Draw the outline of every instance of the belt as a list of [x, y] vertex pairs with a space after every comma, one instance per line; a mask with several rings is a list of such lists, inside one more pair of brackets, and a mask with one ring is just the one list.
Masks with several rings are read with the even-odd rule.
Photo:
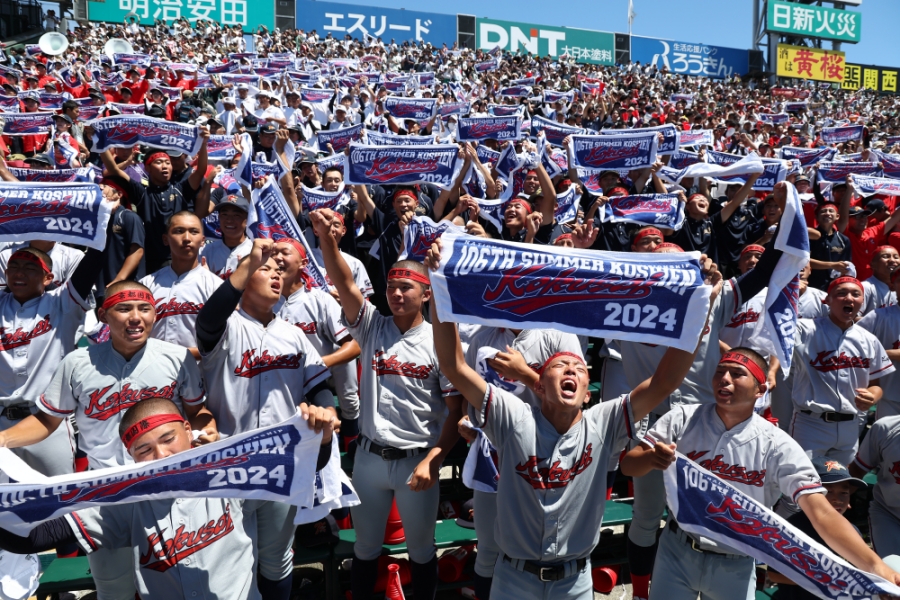
[[427, 451], [427, 448], [415, 448], [406, 450], [388, 446], [384, 446], [376, 443], [361, 434], [358, 438], [358, 446], [366, 451], [380, 456], [384, 461], [393, 461], [418, 455]]
[[19, 404], [21, 405], [8, 406], [4, 408], [0, 409], [0, 416], [4, 416], [9, 420], [22, 420], [32, 415], [31, 404]]
[[833, 423], [851, 421], [857, 418], [857, 414], [852, 414], [833, 412], [823, 412], [819, 413], [808, 410], [799, 411], [803, 414], [816, 416], [817, 415], [824, 421], [828, 423]]
[[[574, 563], [576, 567], [568, 577], [573, 576], [583, 570], [587, 563], [587, 558], [581, 558], [564, 564], [549, 566], [544, 566], [540, 563], [526, 560], [516, 560], [514, 566], [518, 570], [520, 566], [522, 571], [535, 575], [543, 582], [550, 582], [562, 580], [567, 578], [566, 572], [566, 568], [570, 563]], [[512, 564], [514, 560], [504, 554], [503, 560]]]
[[683, 535], [683, 541], [690, 546], [692, 550], [700, 553], [716, 555], [728, 558], [747, 558], [746, 555], [729, 554], [712, 550], [708, 550], [701, 547], [696, 539], [682, 530], [676, 521], [670, 520], [668, 523], [668, 528], [681, 539]]

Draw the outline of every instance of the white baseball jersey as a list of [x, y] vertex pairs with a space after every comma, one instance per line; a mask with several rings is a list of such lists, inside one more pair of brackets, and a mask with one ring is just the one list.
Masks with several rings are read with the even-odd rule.
[[340, 341], [350, 335], [346, 326], [342, 321], [341, 307], [331, 295], [321, 289], [315, 288], [308, 290], [302, 288], [283, 300], [281, 307], [277, 307], [276, 315], [299, 329], [307, 335], [307, 339], [320, 355], [324, 356], [332, 353], [340, 347]]
[[[697, 404], [710, 402], [713, 397], [712, 379], [720, 357], [720, 353], [718, 343], [723, 326], [730, 321], [742, 303], [736, 282], [732, 279], [726, 282], [716, 300], [707, 325], [704, 331], [698, 352], [689, 372], [680, 386], [668, 399], [654, 410], [654, 414], [664, 414], [668, 409], [670, 403], [672, 407], [684, 404]], [[619, 345], [628, 384], [632, 389], [653, 375], [668, 347], [620, 340]]]
[[141, 279], [141, 283], [149, 288], [155, 299], [156, 315], [151, 337], [185, 347], [196, 347], [196, 322], [198, 313], [208, 299], [223, 281], [209, 270], [199, 265], [191, 270], [179, 276], [168, 266]]
[[759, 321], [764, 318], [766, 293], [768, 289], [764, 290], [740, 306], [730, 319], [719, 332], [719, 339], [731, 348], [742, 347], [757, 349], [758, 345], [753, 334], [758, 326]]
[[604, 506], [595, 499], [605, 497], [608, 465], [612, 464], [633, 434], [634, 422], [629, 395], [598, 404], [584, 411], [581, 420], [561, 436], [539, 411], [512, 395], [488, 383], [481, 413], [469, 410], [475, 424], [483, 427], [488, 438], [498, 450], [500, 475], [497, 502], [496, 541], [501, 550], [511, 558], [547, 562], [562, 562], [588, 556], [598, 543]]
[[874, 497], [875, 501], [894, 515], [900, 515], [900, 416], [888, 416], [877, 420], [871, 427], [860, 446], [854, 462], [866, 471], [875, 471], [877, 476], [877, 483], [874, 490]]
[[225, 331], [215, 348], [202, 354], [201, 369], [209, 388], [207, 405], [214, 416], [221, 436], [225, 437], [263, 427], [277, 424], [293, 416], [309, 390], [329, 377], [329, 371], [302, 331], [276, 316], [266, 326], [240, 309], [229, 316]]
[[877, 309], [897, 304], [897, 300], [896, 295], [888, 284], [885, 283], [873, 276], [863, 281], [864, 299], [863, 305], [860, 311], [860, 315], [866, 315]]
[[[878, 308], [861, 319], [857, 325], [873, 334], [881, 344], [884, 349], [900, 349], [900, 306], [893, 305], [883, 308]], [[891, 361], [895, 368], [893, 372], [884, 374], [880, 379], [879, 383], [883, 391], [883, 396], [879, 403], [887, 402], [895, 407], [895, 412], [900, 413], [900, 376], [896, 369], [898, 361]]]
[[187, 498], [110, 505], [78, 511], [65, 516], [81, 548], [88, 553], [103, 549], [133, 548], [134, 582], [140, 598], [176, 598], [208, 600], [256, 600], [261, 598], [253, 578], [256, 570], [252, 540], [245, 529], [241, 499]]
[[[549, 357], [558, 352], [571, 352], [584, 359], [578, 338], [573, 334], [549, 329], [523, 330], [517, 335], [507, 328], [482, 327], [471, 340], [466, 355], [466, 363], [481, 374], [477, 364], [478, 350], [483, 347], [489, 347], [506, 352], [507, 345], [521, 352], [527, 364], [534, 370], [538, 370]], [[526, 386], [517, 396], [531, 406], [540, 409], [541, 401], [531, 389]], [[504, 389], [504, 382], [488, 381], [490, 383]]]
[[813, 320], [799, 319], [795, 339], [794, 363], [798, 367], [795, 372], [793, 390], [794, 407], [798, 410], [810, 410], [814, 412], [838, 412], [846, 414], [857, 414], [858, 410], [855, 404], [856, 389], [868, 387], [872, 381], [894, 372], [894, 367], [877, 338], [864, 328], [854, 325], [843, 331], [833, 323], [829, 316]]
[[443, 398], [458, 393], [441, 373], [435, 350], [431, 324], [426, 321], [404, 333], [399, 332], [392, 318], [381, 315], [368, 301], [364, 301], [360, 311], [353, 323], [348, 323], [350, 332], [360, 345], [362, 372], [359, 389], [360, 403], [360, 433], [378, 444], [404, 449], [434, 447], [448, 412]]
[[70, 282], [61, 287], [21, 304], [9, 292], [0, 292], [0, 407], [24, 403], [36, 403], [52, 379], [54, 370], [67, 353], [72, 351], [76, 331], [83, 319], [85, 313], [90, 307], [84, 299], [80, 298]]
[[38, 407], [51, 416], [65, 418], [74, 414], [79, 433], [79, 446], [87, 455], [91, 468], [95, 469], [134, 463], [119, 438], [118, 427], [123, 413], [141, 400], [158, 397], [166, 398], [172, 401], [181, 409], [182, 403], [193, 406], [202, 404], [204, 391], [197, 363], [186, 348], [151, 338], [144, 347], [128, 361], [114, 349], [111, 342], [79, 349], [67, 355], [57, 368], [49, 385], [38, 403]]
[[236, 268], [238, 263], [244, 256], [248, 256], [252, 250], [253, 240], [248, 237], [235, 248], [230, 248], [220, 239], [212, 239], [201, 247], [199, 255], [201, 259], [206, 259], [208, 269], [213, 273], [217, 275], [223, 280], [228, 279]]
[[[364, 298], [372, 296], [374, 292], [373, 287], [363, 263], [355, 257], [342, 251], [340, 253], [349, 267], [353, 276], [355, 284], [360, 290]], [[324, 265], [321, 249], [313, 246], [312, 251], [319, 265]], [[331, 283], [326, 274], [326, 279], [330, 285]]]
[[[84, 253], [73, 248], [55, 242], [49, 253], [52, 265], [53, 282], [45, 289], [50, 290], [58, 288], [71, 277], [83, 257]], [[0, 252], [0, 287], [6, 287], [6, 272], [9, 258], [13, 252], [29, 245], [27, 241], [11, 245]]]
[[[728, 430], [717, 413], [715, 404], [676, 407], [660, 418], [644, 437], [644, 444], [652, 448], [658, 441], [667, 444], [675, 443], [679, 452], [747, 495], [768, 507], [772, 507], [782, 494], [796, 502], [800, 495], [812, 493], [825, 493], [815, 469], [799, 444], [786, 433], [756, 414]], [[743, 554], [739, 551], [701, 537], [702, 547], [730, 554]]]
[[827, 316], [829, 311], [829, 307], [824, 302], [827, 296], [827, 292], [811, 287], [807, 287], [805, 292], [800, 295], [798, 303], [798, 312], [800, 318], [812, 319]]

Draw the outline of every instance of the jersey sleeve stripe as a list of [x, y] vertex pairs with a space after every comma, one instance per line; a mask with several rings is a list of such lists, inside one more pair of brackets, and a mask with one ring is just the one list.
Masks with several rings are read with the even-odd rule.
[[98, 547], [96, 543], [92, 538], [78, 515], [77, 512], [71, 513], [72, 518], [79, 530], [81, 536], [89, 546], [92, 551], [98, 550]]
[[323, 367], [321, 371], [318, 372], [307, 380], [304, 385], [306, 387], [313, 385], [323, 378], [327, 378], [329, 376], [330, 372], [327, 367]]
[[341, 328], [335, 332], [335, 338], [339, 340], [340, 339], [341, 339], [342, 334], [344, 334], [348, 331], [348, 327], [343, 327]]
[[345, 314], [345, 320], [349, 328], [353, 329], [359, 326], [369, 306], [369, 301], [364, 301], [358, 315], [352, 323], [347, 320]]
[[806, 493], [818, 493], [818, 491], [825, 492], [825, 488], [820, 483], [816, 483], [803, 486], [794, 491], [792, 495], [792, 499], [795, 503], [799, 495]]
[[632, 421], [632, 417], [630, 407], [630, 395], [626, 395], [622, 401], [622, 405], [624, 413], [625, 421], [626, 433], [629, 439], [634, 439], [634, 429]]
[[191, 399], [186, 398], [182, 398], [182, 402], [188, 405], [193, 405], [201, 403], [206, 393], [202, 392], [198, 397]]
[[76, 411], [72, 410], [66, 410], [55, 407], [49, 404], [45, 399], [44, 395], [42, 394], [39, 399], [42, 407], [49, 413], [52, 415], [59, 415], [64, 417], [70, 415]]
[[880, 369], [869, 374], [871, 376], [870, 377], [883, 371], [884, 371], [889, 368], [893, 368], [893, 366], [892, 362], [888, 361], [886, 365]]
[[861, 467], [867, 471], [872, 471], [874, 467], [868, 465], [861, 459], [859, 454], [857, 452], [857, 454], [854, 459], [854, 463], [855, 462]]

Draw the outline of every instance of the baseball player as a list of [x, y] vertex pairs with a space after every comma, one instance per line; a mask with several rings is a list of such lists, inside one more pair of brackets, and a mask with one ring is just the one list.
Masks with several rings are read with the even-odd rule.
[[437, 585], [437, 559], [434, 543], [435, 518], [439, 502], [438, 476], [442, 461], [459, 439], [457, 425], [462, 415], [460, 397], [441, 374], [430, 326], [422, 317], [423, 304], [431, 298], [430, 283], [421, 265], [411, 260], [394, 263], [387, 276], [387, 303], [392, 315], [383, 317], [364, 299], [339, 251], [333, 235], [333, 213], [327, 209], [311, 212], [310, 217], [320, 241], [325, 267], [340, 296], [343, 313], [351, 334], [360, 345], [363, 368], [360, 383], [360, 432], [352, 479], [362, 505], [351, 509], [357, 538], [352, 569], [352, 589], [354, 600], [366, 600], [372, 597], [388, 514], [394, 499], [403, 522], [410, 559], [413, 591], [416, 598], [433, 600]]
[[883, 308], [897, 303], [897, 298], [891, 284], [891, 276], [900, 266], [900, 253], [892, 246], [885, 245], [877, 248], [873, 254], [871, 264], [873, 275], [863, 282], [864, 294], [864, 303], [859, 315], [866, 315], [879, 308]]
[[900, 553], [900, 416], [892, 415], [878, 419], [871, 427], [860, 445], [859, 450], [854, 460], [849, 466], [850, 474], [861, 478], [868, 472], [875, 471], [877, 475], [877, 482], [874, 489], [874, 501], [869, 504], [869, 530], [876, 553], [882, 557]]
[[[279, 423], [292, 416], [302, 401], [334, 411], [332, 394], [325, 384], [329, 371], [302, 331], [276, 316], [273, 310], [281, 297], [282, 279], [272, 255], [274, 244], [271, 239], [255, 239], [249, 256], [241, 260], [234, 272], [211, 296], [200, 311], [196, 325], [197, 346], [201, 355], [201, 370], [209, 388], [209, 406], [224, 437]], [[259, 558], [259, 588], [264, 599], [287, 599], [290, 595], [293, 568], [292, 553], [296, 507], [272, 501], [254, 501], [245, 506], [245, 512], [254, 512], [257, 523], [256, 540]]]
[[281, 239], [274, 245], [273, 256], [283, 280], [282, 290], [283, 302], [278, 310], [277, 315], [306, 334], [307, 339], [320, 355], [324, 364], [331, 372], [341, 410], [341, 436], [347, 444], [358, 437], [359, 398], [355, 359], [359, 356], [359, 346], [352, 338], [342, 322], [340, 306], [332, 296], [323, 290], [311, 287], [305, 269], [307, 258], [304, 246], [295, 240]]
[[794, 410], [791, 426], [791, 435], [810, 456], [827, 456], [847, 465], [855, 456], [861, 427], [865, 422], [867, 410], [881, 399], [882, 393], [879, 378], [893, 373], [895, 369], [878, 338], [864, 328], [855, 325], [855, 320], [863, 301], [863, 286], [856, 278], [840, 277], [829, 283], [827, 300], [829, 307], [829, 315], [812, 321], [800, 319], [795, 339], [794, 361], [798, 368], [794, 376], [793, 392]]
[[[858, 326], [873, 334], [881, 344], [895, 368], [900, 364], [900, 306], [894, 304], [881, 308], [877, 308], [860, 319]], [[877, 405], [876, 414], [876, 420], [887, 416], [900, 415], [900, 379], [896, 370], [884, 375], [879, 381], [883, 394]], [[891, 282], [894, 293], [900, 286], [900, 269], [891, 273]]]
[[[493, 574], [491, 600], [531, 598], [593, 598], [589, 556], [599, 539], [603, 510], [596, 500], [605, 496], [608, 467], [634, 433], [634, 424], [675, 390], [694, 362], [694, 353], [668, 348], [653, 376], [617, 400], [601, 403], [583, 411], [582, 407], [588, 395], [589, 374], [582, 358], [567, 351], [553, 355], [540, 366], [534, 390], [542, 404], [537, 408], [485, 380], [465, 363], [455, 324], [439, 322], [434, 300], [431, 313], [435, 342], [443, 372], [471, 405], [470, 416], [485, 432], [501, 456], [495, 534], [500, 553]], [[433, 270], [440, 262], [440, 242], [430, 249], [427, 263]], [[721, 286], [713, 280], [721, 276], [712, 268], [709, 281], [717, 284], [712, 295], [713, 301]]]
[[224, 280], [228, 278], [234, 270], [241, 259], [249, 254], [252, 247], [252, 240], [246, 235], [247, 217], [250, 205], [246, 198], [238, 194], [230, 194], [212, 210], [218, 213], [219, 219], [219, 226], [223, 238], [209, 240], [200, 250], [200, 258], [210, 271]]
[[[825, 491], [813, 466], [801, 447], [791, 437], [754, 413], [754, 405], [765, 392], [768, 366], [762, 356], [748, 348], [733, 348], [719, 360], [713, 377], [714, 403], [675, 407], [657, 421], [644, 438], [643, 443], [626, 454], [621, 463], [623, 473], [638, 477], [652, 470], [665, 470], [675, 459], [675, 448], [737, 489], [769, 508], [784, 494], [798, 504], [828, 545], [857, 567], [879, 575], [893, 582], [900, 582], [900, 574], [893, 572], [867, 546], [853, 526], [839, 515], [825, 497]], [[671, 514], [660, 541], [653, 574], [654, 585], [650, 592], [650, 600], [696, 600], [698, 594], [711, 600], [754, 599], [756, 589], [755, 561], [729, 546], [701, 537], [696, 538], [684, 532]]]
[[204, 239], [202, 221], [193, 213], [184, 210], [169, 218], [164, 243], [169, 247], [172, 259], [171, 264], [154, 273], [143, 278], [140, 282], [150, 290], [156, 300], [156, 317], [150, 337], [188, 348], [195, 359], [200, 360], [200, 355], [195, 345], [195, 331], [197, 315], [206, 301], [223, 281], [198, 262], [198, 255]]
[[50, 241], [34, 240], [26, 243], [12, 245], [0, 252], [0, 288], [5, 287], [7, 283], [5, 274], [11, 254], [22, 247], [31, 247], [42, 251], [48, 255], [52, 262], [53, 280], [47, 288], [48, 292], [59, 287], [70, 278], [85, 255], [81, 252], [68, 246]]
[[[130, 556], [129, 572], [140, 598], [166, 598], [190, 600], [199, 596], [221, 600], [260, 600], [261, 596], [254, 581], [254, 551], [252, 539], [252, 521], [245, 516], [244, 506], [250, 501], [216, 498], [187, 498], [107, 505], [78, 511], [38, 525], [24, 538], [0, 529], [0, 549], [22, 554], [40, 552], [67, 543], [75, 542], [90, 556], [100, 550], [121, 549]], [[192, 428], [172, 401], [162, 398], [151, 398], [134, 405], [126, 411], [119, 425], [121, 441], [117, 440], [138, 463], [151, 461], [189, 450], [192, 445]], [[333, 415], [326, 410], [301, 404], [300, 408], [311, 429], [324, 432], [316, 469], [324, 467], [330, 455]]]
[[[132, 458], [118, 441], [117, 429], [125, 410], [145, 399], [155, 397], [169, 398], [182, 407], [194, 429], [203, 431], [199, 442], [215, 441], [218, 437], [214, 419], [203, 403], [204, 390], [196, 362], [186, 348], [149, 338], [155, 317], [155, 299], [146, 287], [137, 282], [125, 281], [110, 285], [103, 305], [99, 310], [99, 320], [109, 325], [110, 342], [75, 350], [64, 357], [38, 403], [39, 412], [23, 420], [5, 433], [4, 445], [12, 448], [32, 445], [45, 439], [73, 414], [79, 430], [79, 447], [86, 453], [90, 467], [96, 469], [131, 463]], [[105, 549], [90, 555], [89, 560], [100, 600], [132, 600], [135, 591], [131, 575], [131, 552]]]

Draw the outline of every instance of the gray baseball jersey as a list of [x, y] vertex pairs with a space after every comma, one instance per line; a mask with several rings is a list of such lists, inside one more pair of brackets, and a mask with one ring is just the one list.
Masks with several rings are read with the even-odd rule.
[[[536, 371], [551, 356], [558, 352], [571, 352], [584, 359], [579, 339], [573, 334], [549, 329], [523, 330], [517, 335], [509, 328], [482, 327], [471, 340], [466, 355], [466, 362], [472, 368], [482, 373], [477, 364], [477, 356], [479, 348], [488, 347], [503, 351], [509, 346], [521, 352], [527, 364]], [[541, 402], [534, 392], [525, 385], [518, 397], [531, 406], [540, 408]], [[495, 381], [488, 382], [500, 386], [503, 390], [503, 383]]]
[[897, 304], [896, 295], [888, 284], [885, 284], [874, 276], [863, 281], [864, 297], [864, 302], [859, 315], [866, 315], [877, 309], [886, 307]]
[[[47, 286], [47, 290], [57, 289], [71, 277], [83, 257], [84, 253], [73, 248], [55, 242], [49, 253], [52, 263], [53, 282]], [[28, 242], [21, 242], [0, 251], [0, 288], [6, 286], [6, 273], [8, 261], [12, 253], [21, 248], [28, 246]]]
[[625, 446], [635, 430], [629, 395], [596, 405], [582, 412], [582, 419], [563, 435], [559, 434], [540, 412], [513, 395], [488, 384], [480, 414], [470, 411], [476, 425], [481, 426], [498, 451], [500, 479], [497, 497], [498, 515], [495, 531], [497, 543], [503, 553], [512, 558], [546, 562], [562, 562], [588, 556], [597, 544], [600, 535], [608, 465]]
[[873, 424], [860, 446], [854, 462], [867, 471], [875, 471], [877, 476], [877, 483], [874, 490], [874, 500], [895, 515], [900, 516], [900, 416], [889, 416], [878, 420]]
[[202, 354], [201, 369], [209, 388], [207, 405], [215, 417], [220, 435], [224, 437], [279, 423], [293, 416], [310, 389], [329, 377], [329, 371], [302, 331], [276, 316], [266, 326], [240, 309], [228, 317], [226, 330], [214, 349]]
[[[720, 355], [718, 343], [723, 326], [731, 321], [732, 317], [742, 303], [739, 290], [733, 279], [724, 283], [721, 293], [716, 300], [706, 328], [704, 329], [699, 349], [690, 370], [679, 388], [663, 403], [653, 411], [657, 414], [664, 414], [670, 405], [674, 407], [683, 404], [696, 404], [708, 402], [713, 397], [712, 380]], [[619, 344], [628, 383], [632, 389], [652, 376], [668, 347], [621, 340]]]
[[78, 294], [70, 282], [62, 287], [46, 292], [39, 297], [20, 304], [9, 292], [0, 292], [0, 407], [24, 403], [36, 403], [51, 381], [54, 369], [72, 349], [76, 331], [90, 307]]
[[[872, 333], [885, 349], [893, 350], [900, 349], [900, 306], [894, 305], [883, 308], [878, 308], [866, 315], [858, 322], [858, 326]], [[880, 379], [879, 383], [883, 391], [883, 395], [877, 406], [880, 414], [884, 404], [890, 404], [891, 414], [900, 414], [900, 376], [896, 370], [898, 362], [891, 361], [895, 368], [893, 372], [884, 374]]]
[[245, 256], [249, 255], [254, 241], [249, 237], [234, 248], [230, 248], [220, 239], [213, 239], [201, 247], [200, 252], [200, 259], [206, 259], [206, 265], [212, 273], [219, 276], [223, 280], [227, 279], [233, 272], [236, 268], [239, 261]]
[[254, 580], [256, 570], [253, 543], [245, 528], [241, 499], [188, 498], [184, 499], [147, 501], [80, 510], [65, 516], [82, 549], [88, 553], [103, 549], [132, 548], [134, 557], [133, 564], [135, 585], [140, 598], [195, 598], [203, 600], [255, 600], [261, 598]]
[[180, 276], [176, 275], [169, 265], [162, 269], [141, 279], [140, 283], [148, 287], [155, 298], [156, 316], [151, 337], [185, 347], [196, 347], [196, 322], [198, 313], [215, 290], [222, 284], [222, 280], [205, 267], [198, 266]]
[[757, 349], [756, 339], [753, 334], [764, 314], [767, 289], [766, 289], [741, 305], [728, 322], [720, 329], [719, 339], [730, 347], [746, 347]]
[[798, 306], [798, 311], [800, 318], [814, 319], [828, 315], [829, 307], [823, 302], [827, 296], [826, 292], [813, 287], [807, 287], [805, 292], [799, 297]]
[[133, 463], [119, 437], [118, 426], [123, 413], [139, 401], [160, 396], [169, 399], [181, 408], [182, 403], [193, 406], [203, 404], [204, 389], [197, 364], [186, 348], [151, 338], [142, 349], [127, 361], [115, 350], [110, 342], [79, 349], [67, 355], [57, 368], [49, 385], [38, 403], [38, 407], [51, 416], [65, 418], [74, 414], [79, 433], [79, 447], [86, 453], [91, 467], [95, 469]]
[[[364, 298], [372, 296], [374, 292], [373, 287], [363, 263], [355, 257], [342, 251], [341, 255], [349, 267], [353, 276], [355, 284], [360, 290]], [[313, 246], [312, 251], [318, 264], [324, 265], [321, 249]]]
[[360, 433], [378, 444], [404, 449], [433, 447], [437, 441], [448, 411], [443, 398], [458, 393], [441, 373], [435, 350], [431, 323], [424, 322], [404, 333], [399, 332], [391, 317], [381, 315], [368, 301], [364, 301], [361, 310], [352, 323], [347, 323], [351, 334], [359, 343], [361, 350], [362, 375], [360, 381]]
[[[772, 507], [782, 494], [796, 502], [798, 497], [804, 494], [826, 492], [811, 462], [799, 445], [789, 435], [756, 414], [728, 430], [717, 413], [715, 404], [676, 407], [661, 417], [645, 436], [643, 442], [651, 448], [658, 442], [669, 444], [675, 443], [679, 452], [749, 496], [768, 507]], [[730, 554], [742, 553], [702, 537], [702, 547]]]
[[794, 405], [797, 410], [810, 410], [814, 412], [837, 412], [854, 415], [858, 412], [854, 400], [857, 388], [868, 387], [871, 381], [894, 372], [894, 368], [878, 339], [872, 333], [857, 325], [852, 325], [848, 330], [842, 330], [833, 323], [829, 316], [813, 320], [799, 319], [795, 340], [794, 362], [798, 367], [794, 374], [793, 395]]

